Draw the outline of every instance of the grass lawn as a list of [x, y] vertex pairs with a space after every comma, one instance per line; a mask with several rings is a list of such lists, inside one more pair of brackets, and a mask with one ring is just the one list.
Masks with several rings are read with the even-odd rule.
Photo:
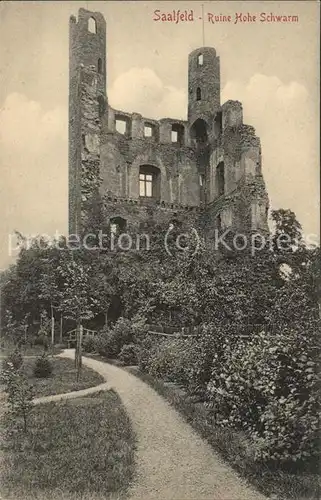
[[21, 432], [1, 439], [1, 467], [0, 480], [2, 487], [1, 493], [6, 500], [100, 500], [122, 498], [126, 491], [133, 477], [135, 440], [130, 421], [117, 394], [113, 391], [106, 391], [86, 397], [57, 403], [40, 404], [34, 407], [30, 418], [28, 432], [25, 436]]
[[249, 452], [246, 439], [241, 433], [234, 430], [221, 428], [212, 424], [204, 405], [195, 403], [187, 396], [186, 392], [165, 383], [161, 380], [156, 380], [148, 374], [142, 372], [136, 367], [126, 367], [128, 371], [147, 383], [166, 399], [204, 439], [208, 441], [215, 451], [219, 453], [223, 458], [229, 464], [259, 490], [268, 496], [273, 495], [276, 500], [317, 500], [321, 498], [321, 480], [319, 466], [315, 464], [313, 473], [310, 466], [310, 471], [298, 467], [296, 471], [287, 472], [278, 467], [272, 468], [254, 461]]
[[29, 383], [33, 385], [36, 397], [65, 393], [92, 387], [104, 382], [104, 378], [99, 374], [93, 370], [83, 365], [79, 382], [76, 382], [76, 371], [74, 365], [74, 361], [70, 359], [58, 358], [49, 358], [53, 366], [53, 371], [50, 377], [46, 378], [38, 378], [34, 376], [33, 369], [36, 359], [26, 358], [24, 360], [23, 369], [27, 376]]
[[[44, 351], [44, 347], [40, 345], [35, 345], [31, 347], [29, 344], [26, 344], [21, 346], [21, 354], [24, 356], [40, 356], [42, 355]], [[14, 344], [10, 344], [6, 343], [8, 344], [2, 346], [0, 350], [0, 353], [1, 357], [5, 357], [14, 351], [16, 347], [15, 346]], [[58, 346], [54, 346], [53, 353], [54, 354], [58, 354], [63, 350], [62, 348]], [[48, 354], [51, 355], [52, 353], [52, 348], [48, 346]]]

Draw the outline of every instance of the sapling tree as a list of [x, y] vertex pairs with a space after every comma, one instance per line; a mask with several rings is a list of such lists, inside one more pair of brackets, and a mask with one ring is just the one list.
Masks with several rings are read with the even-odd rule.
[[78, 251], [74, 250], [65, 255], [64, 260], [59, 267], [58, 271], [63, 279], [63, 287], [60, 293], [60, 306], [66, 318], [74, 320], [76, 324], [76, 343], [75, 364], [77, 371], [77, 381], [79, 380], [81, 367], [81, 332], [83, 321], [91, 319], [94, 315], [93, 311], [97, 305], [97, 300], [90, 295], [90, 285], [89, 287], [91, 269], [89, 264], [81, 261], [81, 255]]
[[51, 323], [51, 338], [52, 350], [54, 347], [54, 332], [55, 326], [54, 309], [59, 302], [60, 295], [59, 291], [58, 282], [58, 276], [56, 264], [53, 258], [53, 255], [42, 259], [43, 265], [43, 272], [40, 277], [40, 284], [39, 282], [40, 290], [39, 299], [44, 301], [50, 305]]
[[3, 383], [8, 397], [7, 398], [8, 410], [6, 414], [7, 419], [6, 420], [11, 426], [13, 422], [17, 423], [22, 419], [24, 432], [26, 433], [28, 429], [28, 419], [33, 405], [32, 400], [34, 396], [34, 391], [32, 386], [28, 382], [26, 377], [22, 371], [18, 369], [10, 362], [8, 362], [1, 374], [1, 383]]

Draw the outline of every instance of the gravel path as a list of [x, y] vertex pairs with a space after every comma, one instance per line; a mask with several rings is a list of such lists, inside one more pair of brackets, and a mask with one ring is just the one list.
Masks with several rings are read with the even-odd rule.
[[[108, 380], [108, 385], [114, 388], [120, 396], [131, 420], [137, 437], [137, 474], [128, 496], [129, 500], [266, 500], [266, 498], [249, 486], [213, 452], [212, 448], [201, 438], [194, 431], [171, 406], [148, 385], [133, 375], [118, 367], [93, 359], [83, 357], [83, 363], [98, 372]], [[74, 350], [66, 350], [59, 356], [74, 357]]]

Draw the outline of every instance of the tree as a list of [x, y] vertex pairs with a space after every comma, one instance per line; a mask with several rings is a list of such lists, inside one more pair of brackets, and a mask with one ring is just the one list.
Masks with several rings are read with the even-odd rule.
[[6, 421], [10, 427], [14, 421], [15, 422], [22, 418], [23, 422], [23, 429], [26, 434], [28, 427], [28, 418], [33, 406], [32, 400], [34, 396], [34, 392], [33, 387], [29, 384], [25, 375], [20, 369], [15, 368], [13, 364], [9, 361], [1, 374], [1, 381], [5, 386], [5, 390], [8, 395], [7, 403], [8, 402], [9, 409]]
[[82, 262], [82, 251], [74, 250], [65, 253], [65, 260], [60, 265], [58, 270], [63, 280], [63, 288], [60, 294], [60, 304], [61, 310], [65, 313], [66, 317], [76, 321], [77, 340], [75, 358], [75, 363], [77, 370], [77, 381], [79, 380], [81, 365], [81, 334], [83, 321], [93, 318], [93, 312], [97, 304], [96, 299], [90, 296], [89, 277], [91, 273], [90, 265]]
[[301, 246], [303, 237], [302, 236], [302, 226], [298, 221], [294, 212], [289, 209], [280, 209], [271, 211], [271, 217], [275, 226], [272, 241], [273, 249], [276, 254], [290, 254], [296, 251]]
[[58, 276], [56, 263], [54, 257], [52, 250], [49, 255], [41, 259], [43, 264], [43, 272], [40, 277], [39, 288], [39, 299], [44, 301], [50, 305], [51, 323], [51, 338], [52, 350], [54, 346], [54, 334], [55, 326], [54, 313], [54, 309], [59, 307], [60, 292], [58, 284]]
[[100, 253], [97, 255], [95, 254], [92, 259], [91, 272], [89, 279], [90, 294], [97, 304], [97, 313], [104, 313], [104, 318], [105, 326], [107, 326], [108, 318], [108, 312], [114, 296], [117, 292], [117, 273], [113, 265], [113, 261], [108, 254]]

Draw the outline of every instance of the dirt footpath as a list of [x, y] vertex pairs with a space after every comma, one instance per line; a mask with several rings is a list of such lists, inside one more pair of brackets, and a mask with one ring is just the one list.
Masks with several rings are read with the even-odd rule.
[[[95, 370], [105, 377], [109, 384], [120, 396], [131, 420], [137, 437], [136, 477], [127, 497], [132, 500], [262, 500], [267, 498], [253, 489], [216, 455], [210, 446], [200, 437], [195, 432], [171, 406], [148, 385], [133, 375], [118, 367], [93, 359], [83, 357], [83, 363]], [[74, 357], [74, 350], [66, 350], [60, 356]]]

